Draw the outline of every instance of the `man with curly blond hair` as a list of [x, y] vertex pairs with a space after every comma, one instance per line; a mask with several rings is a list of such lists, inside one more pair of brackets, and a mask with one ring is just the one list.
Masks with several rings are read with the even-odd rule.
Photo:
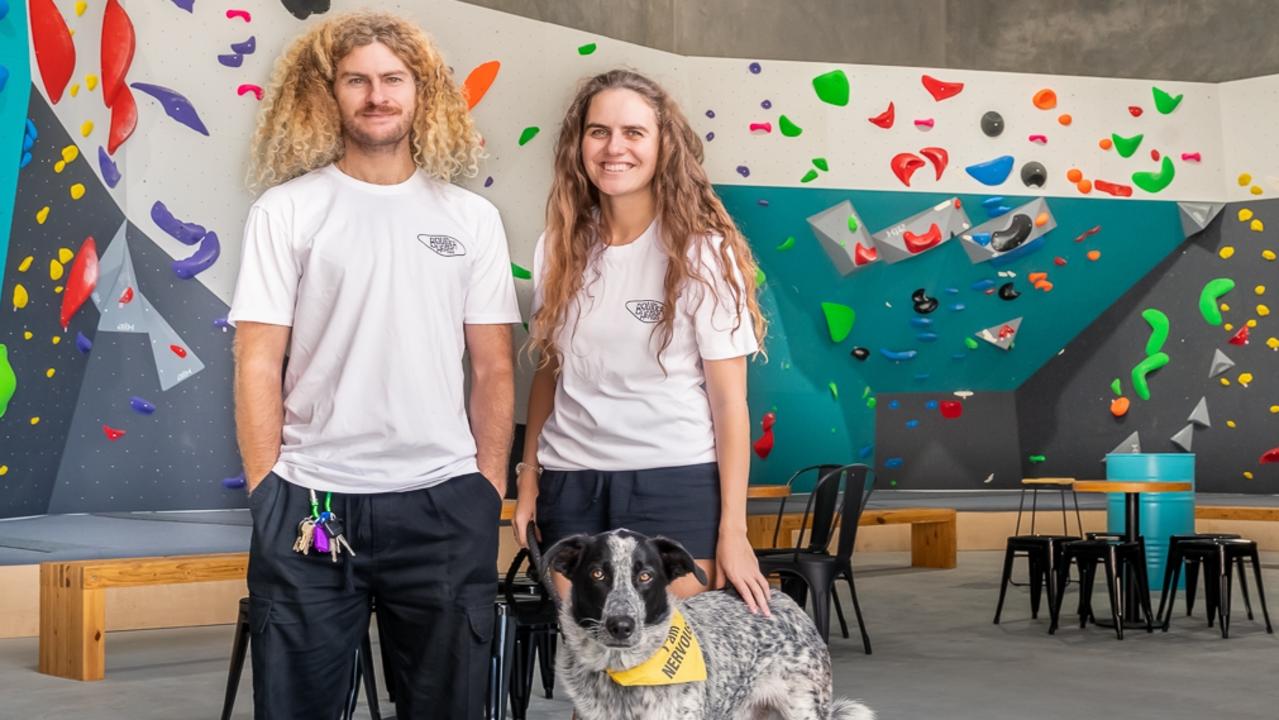
[[[403, 19], [382, 13], [359, 13], [326, 19], [293, 43], [276, 66], [253, 141], [251, 184], [266, 189], [248, 213], [241, 269], [229, 319], [237, 326], [235, 385], [237, 431], [254, 522], [248, 575], [256, 718], [336, 718], [352, 692], [354, 663], [374, 604], [395, 688], [398, 717], [468, 720], [482, 717], [496, 585], [497, 529], [513, 427], [513, 375], [510, 324], [520, 320], [499, 212], [484, 199], [449, 183], [459, 173], [474, 173], [481, 141], [447, 65], [424, 32]], [[470, 357], [469, 414], [464, 386], [463, 353]]]

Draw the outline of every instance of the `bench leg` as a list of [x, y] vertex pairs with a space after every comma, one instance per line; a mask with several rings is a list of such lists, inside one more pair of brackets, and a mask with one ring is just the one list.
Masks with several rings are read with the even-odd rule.
[[911, 544], [912, 566], [945, 569], [955, 568], [957, 564], [957, 528], [956, 521], [953, 517], [947, 521], [931, 523], [912, 523], [911, 528]]
[[42, 673], [75, 680], [102, 680], [105, 672], [105, 589], [83, 589], [81, 571], [77, 568], [68, 568], [50, 563], [41, 565], [40, 623], [39, 656], [38, 669]]

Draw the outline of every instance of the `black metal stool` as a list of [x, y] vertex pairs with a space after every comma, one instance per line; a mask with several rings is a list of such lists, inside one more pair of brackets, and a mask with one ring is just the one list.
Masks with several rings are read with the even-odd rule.
[[[1199, 540], [1240, 539], [1241, 535], [1230, 533], [1196, 533], [1194, 534], [1171, 535], [1170, 539], [1159, 608], [1156, 614], [1156, 621], [1165, 632], [1167, 630], [1172, 611], [1171, 603], [1167, 603], [1167, 616], [1165, 616], [1165, 608], [1174, 576], [1174, 569], [1182, 565], [1184, 560], [1180, 550], [1180, 545], [1185, 542]], [[1198, 559], [1185, 560], [1186, 601], [1186, 615], [1191, 616], [1194, 607], [1199, 567]], [[1253, 617], [1243, 565], [1243, 558], [1236, 559], [1243, 598], [1249, 619]]]
[[[1098, 563], [1103, 564], [1112, 618], [1117, 637], [1122, 641], [1124, 628], [1123, 607], [1123, 595], [1125, 591], [1137, 593], [1140, 606], [1145, 617], [1147, 633], [1153, 632], [1153, 615], [1147, 578], [1144, 539], [1139, 537], [1135, 542], [1104, 540], [1080, 540], [1063, 543], [1061, 560], [1058, 565], [1058, 585], [1063, 587], [1072, 560], [1077, 564], [1080, 576], [1080, 598], [1078, 611], [1081, 629], [1086, 627], [1088, 619], [1093, 617], [1091, 597]], [[1126, 573], [1132, 573], [1134, 580], [1128, 584], [1121, 581]], [[1057, 593], [1057, 612], [1059, 616], [1063, 593]]]
[[[1233, 568], [1237, 563], [1242, 573], [1242, 561], [1246, 559], [1252, 562], [1258, 598], [1262, 611], [1267, 633], [1273, 633], [1264, 594], [1259, 554], [1256, 541], [1242, 539], [1209, 539], [1184, 541], [1179, 544], [1179, 551], [1186, 564], [1193, 560], [1203, 564], [1205, 576], [1205, 592], [1208, 609], [1208, 623], [1211, 628], [1215, 609], [1222, 637], [1228, 639], [1233, 585]], [[1180, 570], [1180, 563], [1174, 570], [1170, 591], [1171, 595], [1168, 615], [1171, 616], [1171, 603], [1175, 602], [1176, 585]], [[1165, 619], [1164, 630], [1169, 625]], [[1252, 620], [1250, 607], [1248, 615]]]
[[1058, 568], [1063, 561], [1062, 548], [1065, 543], [1079, 541], [1079, 537], [1062, 535], [1020, 535], [1007, 538], [999, 598], [993, 622], [999, 625], [1008, 585], [1012, 583], [1011, 578], [1014, 561], [1020, 554], [1028, 558], [1031, 593], [1032, 618], [1037, 618], [1040, 605], [1041, 589], [1046, 586], [1050, 618], [1049, 634], [1055, 633], [1058, 626], [1058, 596], [1064, 591], [1064, 585], [1059, 577]]

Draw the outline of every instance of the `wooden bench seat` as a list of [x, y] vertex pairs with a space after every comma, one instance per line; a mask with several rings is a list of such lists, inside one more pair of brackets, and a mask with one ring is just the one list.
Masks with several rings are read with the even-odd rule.
[[1279, 507], [1245, 506], [1196, 506], [1195, 511], [1195, 519], [1226, 520], [1271, 521], [1279, 521]]
[[[951, 508], [921, 508], [866, 509], [861, 516], [859, 526], [902, 524], [911, 524], [911, 544], [912, 566], [947, 569], [957, 567], [957, 511]], [[764, 515], [752, 515], [748, 517], [748, 536], [756, 549], [771, 548], [777, 521], [776, 514]], [[777, 537], [784, 539], [783, 543], [799, 530], [802, 519], [802, 513], [789, 513], [782, 516], [781, 529]]]
[[40, 565], [40, 597], [39, 672], [76, 680], [103, 680], [105, 669], [106, 588], [113, 588], [243, 579], [247, 576], [248, 553], [45, 562]]

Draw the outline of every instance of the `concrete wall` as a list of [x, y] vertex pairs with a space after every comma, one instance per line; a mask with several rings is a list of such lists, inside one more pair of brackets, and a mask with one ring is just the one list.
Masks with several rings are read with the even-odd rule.
[[1279, 72], [1279, 45], [1271, 41], [1271, 29], [1279, 23], [1279, 3], [1266, 0], [905, 0], [550, 0], [464, 0], [475, 4], [686, 55], [938, 67], [1017, 72], [1218, 82]]

